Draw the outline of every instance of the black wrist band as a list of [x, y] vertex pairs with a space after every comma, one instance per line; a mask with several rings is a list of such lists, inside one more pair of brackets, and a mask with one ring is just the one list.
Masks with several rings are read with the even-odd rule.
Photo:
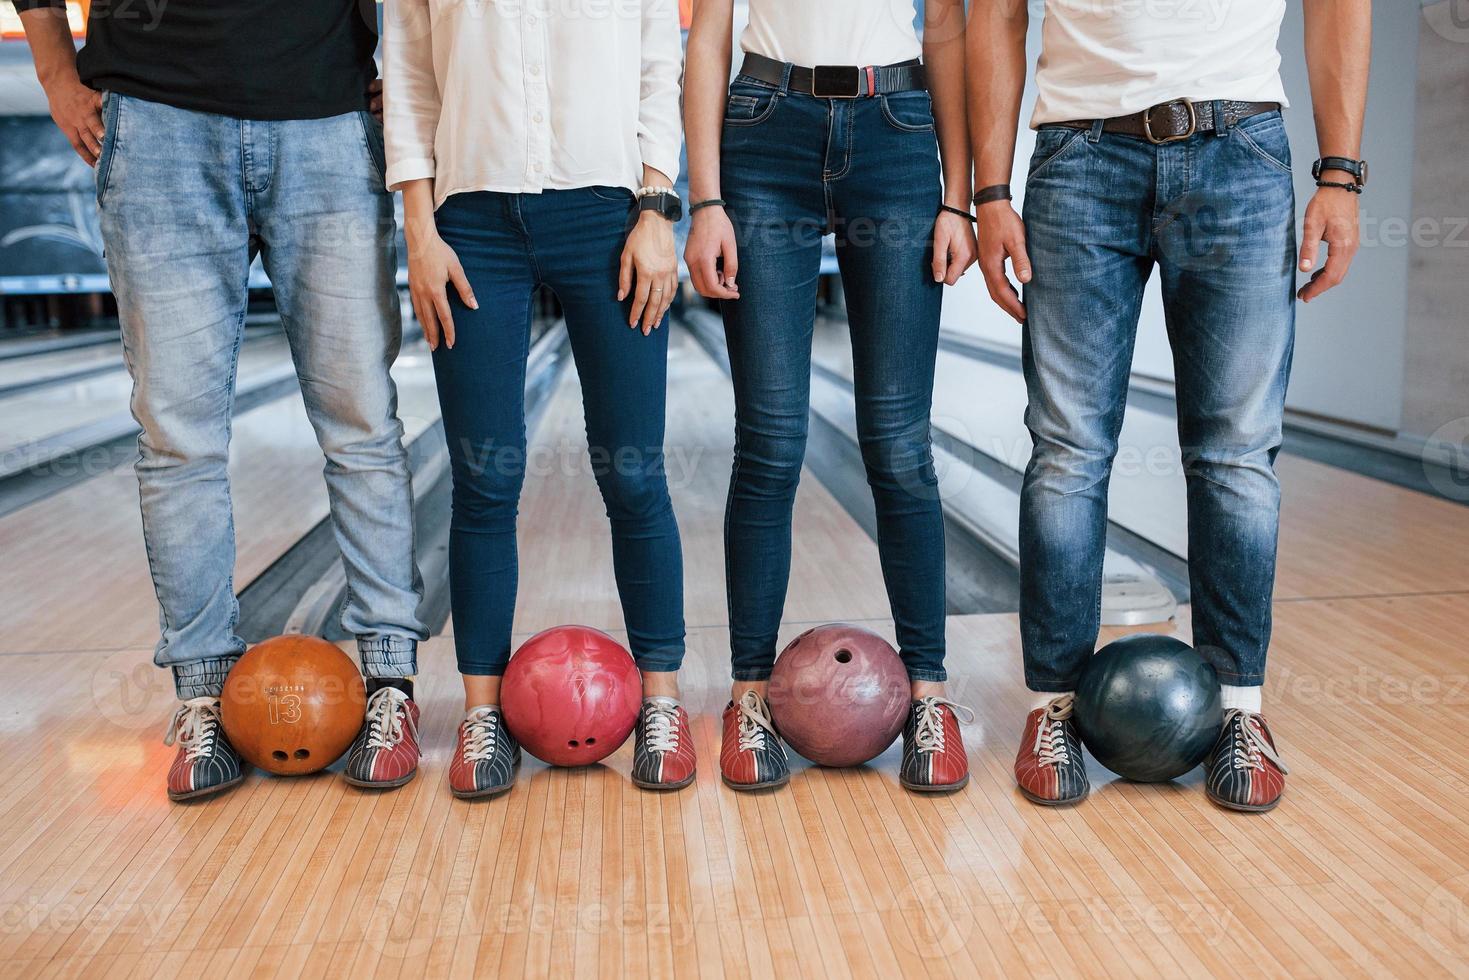
[[972, 213], [946, 204], [940, 204], [940, 212], [948, 212], [966, 218], [971, 221], [977, 221], [977, 218]]
[[1319, 188], [1334, 188], [1343, 189], [1359, 195], [1363, 192], [1363, 188], [1359, 184], [1333, 181], [1324, 181], [1318, 180], [1315, 185]]
[[985, 187], [976, 192], [973, 197], [973, 203], [977, 206], [1001, 200], [1013, 200], [1009, 184], [997, 184]]
[[687, 212], [691, 215], [701, 209], [712, 206], [718, 206], [723, 207], [727, 206], [726, 202], [722, 199], [716, 198], [712, 198], [690, 204]]

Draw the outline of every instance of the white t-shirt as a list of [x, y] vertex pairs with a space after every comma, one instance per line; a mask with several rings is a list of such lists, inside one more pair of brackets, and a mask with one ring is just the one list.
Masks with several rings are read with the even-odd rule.
[[804, 67], [823, 65], [856, 66], [883, 66], [919, 58], [922, 50], [914, 24], [916, 14], [914, 0], [749, 0], [749, 22], [741, 37], [742, 50]]
[[1287, 0], [1045, 0], [1041, 55], [1037, 72], [1038, 98], [1031, 125], [1128, 115], [1174, 98], [1287, 102], [1279, 74], [1278, 38]]

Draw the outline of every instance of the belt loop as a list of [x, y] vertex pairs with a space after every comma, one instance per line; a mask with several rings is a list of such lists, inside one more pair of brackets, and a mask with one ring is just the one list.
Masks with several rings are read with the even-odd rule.
[[1106, 120], [1099, 118], [1094, 121], [1089, 132], [1088, 137], [1089, 141], [1095, 144], [1101, 141]]
[[1214, 135], [1217, 137], [1223, 137], [1228, 135], [1230, 124], [1225, 114], [1223, 101], [1219, 100], [1215, 100], [1212, 104], [1214, 121]]
[[790, 80], [794, 67], [793, 63], [787, 62], [783, 64], [782, 73], [782, 78], [780, 88], [780, 94], [785, 95], [789, 95]]

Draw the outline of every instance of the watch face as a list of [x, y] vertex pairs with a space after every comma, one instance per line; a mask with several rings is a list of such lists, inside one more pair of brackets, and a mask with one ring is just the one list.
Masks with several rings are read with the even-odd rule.
[[1358, 184], [1365, 186], [1368, 179], [1369, 167], [1367, 161], [1364, 160], [1359, 162]]

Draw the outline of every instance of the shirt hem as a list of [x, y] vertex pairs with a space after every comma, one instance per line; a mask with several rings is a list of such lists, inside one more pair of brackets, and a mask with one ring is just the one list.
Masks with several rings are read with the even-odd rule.
[[135, 84], [129, 80], [101, 75], [82, 79], [88, 86], [99, 91], [107, 91], [184, 110], [248, 120], [277, 121], [323, 119], [367, 109], [367, 97], [330, 102], [325, 101], [292, 105], [277, 105], [263, 109], [257, 105], [245, 105], [188, 96]]

